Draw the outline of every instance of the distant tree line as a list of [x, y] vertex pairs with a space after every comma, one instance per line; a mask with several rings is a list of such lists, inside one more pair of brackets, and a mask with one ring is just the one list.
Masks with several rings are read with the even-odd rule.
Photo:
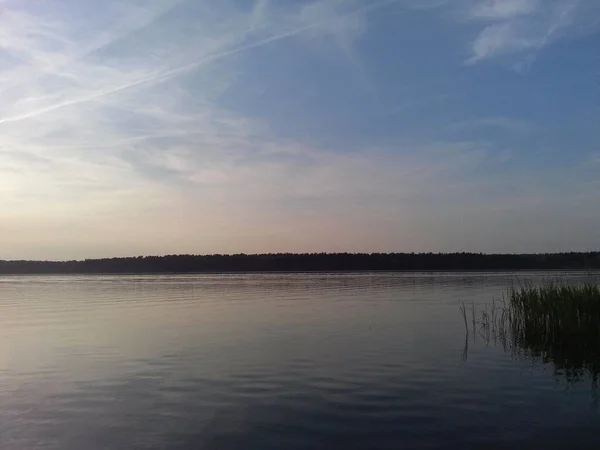
[[470, 253], [322, 253], [299, 254], [285, 253], [280, 254], [190, 255], [179, 255], [92, 259], [77, 261], [0, 261], [0, 274], [46, 274], [161, 273], [224, 272], [292, 272], [357, 271], [479, 271], [520, 270], [587, 270], [600, 269], [600, 252], [573, 253], [536, 254], [492, 254]]

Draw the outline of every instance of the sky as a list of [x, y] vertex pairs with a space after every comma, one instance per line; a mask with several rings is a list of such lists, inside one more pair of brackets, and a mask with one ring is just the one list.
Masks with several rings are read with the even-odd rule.
[[0, 259], [75, 259], [130, 255], [289, 252], [541, 252], [598, 250], [600, 246], [600, 6], [599, 0], [105, 0], [0, 0]]

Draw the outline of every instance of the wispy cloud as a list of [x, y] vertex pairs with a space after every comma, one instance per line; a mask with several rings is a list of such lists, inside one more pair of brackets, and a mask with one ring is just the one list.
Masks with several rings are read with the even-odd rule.
[[[18, 231], [24, 219], [46, 224], [54, 219], [78, 230], [91, 213], [103, 223], [123, 216], [125, 208], [147, 218], [147, 212], [177, 204], [195, 207], [189, 216], [195, 219], [215, 213], [225, 201], [238, 213], [261, 199], [263, 209], [270, 202], [346, 197], [393, 188], [382, 182], [356, 184], [354, 180], [369, 159], [345, 157], [334, 152], [310, 148], [269, 137], [267, 124], [221, 107], [218, 98], [236, 82], [235, 56], [283, 40], [302, 35], [316, 39], [332, 37], [350, 52], [353, 41], [363, 32], [365, 13], [394, 2], [375, 2], [334, 5], [316, 2], [311, 9], [294, 7], [283, 9], [262, 1], [246, 12], [222, 1], [219, 9], [184, 1], [139, 3], [114, 0], [106, 3], [98, 20], [87, 23], [88, 8], [83, 5], [79, 15], [64, 3], [53, 9], [37, 3], [10, 2], [0, 17], [0, 44], [7, 66], [0, 76], [0, 91], [4, 97], [0, 110], [0, 160], [3, 224], [13, 224], [13, 242], [30, 239], [32, 235]], [[159, 229], [166, 227], [164, 220], [153, 216]], [[207, 13], [206, 23], [197, 23], [203, 12]], [[141, 226], [136, 219], [124, 228]], [[375, 174], [381, 162], [370, 170]]]
[[[344, 69], [362, 78], [369, 89], [383, 97], [388, 93], [371, 78], [373, 56], [360, 53], [360, 40], [377, 30], [370, 14], [406, 1], [347, 1], [281, 2], [261, 0], [255, 2], [171, 0], [106, 0], [66, 0], [47, 2], [6, 0], [0, 3], [0, 206], [0, 244], [7, 257], [61, 257], [60, 252], [76, 257], [129, 253], [205, 251], [253, 251], [290, 249], [292, 235], [297, 250], [326, 249], [343, 227], [344, 243], [373, 242], [373, 228], [387, 235], [380, 247], [403, 244], [396, 235], [401, 228], [420, 236], [419, 223], [431, 220], [429, 205], [444, 211], [448, 204], [485, 204], [481, 193], [489, 190], [499, 150], [484, 140], [473, 141], [468, 134], [474, 127], [526, 133], [530, 125], [518, 119], [493, 115], [472, 121], [458, 119], [449, 131], [467, 131], [460, 140], [438, 141], [431, 138], [375, 140], [354, 153], [334, 145], [316, 145], [317, 140], [284, 137], [273, 129], [273, 117], [231, 105], [251, 68], [261, 75], [259, 54], [284, 45], [315, 55], [325, 46], [341, 55]], [[508, 42], [521, 36], [525, 24], [545, 16], [539, 3], [469, 2], [464, 15], [498, 37], [482, 38], [475, 56], [477, 61], [508, 51]], [[545, 18], [535, 31], [553, 40], [579, 12], [579, 6], [564, 16], [564, 24], [553, 32]], [[448, 97], [433, 94], [425, 99], [410, 97], [391, 114], [435, 103]], [[418, 4], [432, 14], [445, 3]], [[537, 49], [542, 41], [534, 39], [538, 46], [513, 44], [521, 50]], [[405, 245], [429, 245], [424, 236]], [[526, 181], [517, 181], [526, 190], [531, 188]], [[328, 111], [313, 111], [325, 118]], [[321, 73], [328, 72], [319, 59]], [[509, 31], [493, 31], [506, 25]]]
[[456, 122], [443, 128], [443, 131], [448, 132], [455, 132], [468, 131], [473, 129], [492, 128], [498, 129], [504, 132], [516, 133], [521, 134], [530, 133], [539, 129], [536, 126], [528, 121], [522, 119], [507, 117], [488, 117], [486, 118], [480, 118], [469, 120]]
[[469, 20], [491, 22], [491, 24], [486, 24], [471, 45], [471, 56], [465, 63], [472, 64], [494, 57], [515, 54], [525, 54], [525, 60], [531, 62], [542, 49], [556, 40], [593, 32], [600, 30], [600, 23], [595, 19], [600, 13], [600, 3], [593, 0], [478, 0], [470, 3], [467, 8], [466, 16]]
[[[83, 66], [78, 68], [75, 63], [69, 69], [56, 70], [66, 65], [67, 61], [80, 60], [93, 51], [97, 51], [156, 21], [183, 0], [173, 0], [168, 8], [163, 7], [140, 18], [136, 16], [117, 25], [116, 29], [103, 33], [83, 50], [74, 50], [76, 57], [70, 58], [62, 52], [44, 51], [49, 34], [55, 41], [70, 42], [67, 37], [61, 36], [57, 30], [58, 25], [52, 27], [34, 17], [28, 17], [20, 12], [9, 14], [9, 18], [3, 24], [4, 33], [0, 37], [0, 44], [8, 54], [27, 54], [22, 59], [33, 66], [33, 71], [53, 75], [78, 81], [81, 76], [88, 76], [88, 86], [98, 81], [96, 76], [101, 75], [105, 77], [99, 89], [71, 89], [81, 95], [68, 96], [61, 101], [48, 102], [45, 106], [36, 109], [29, 107], [26, 112], [0, 118], [0, 124], [22, 120], [69, 106], [92, 101], [133, 88], [162, 82], [226, 58], [304, 33], [318, 33], [334, 37], [346, 54], [355, 60], [351, 47], [352, 43], [364, 30], [364, 14], [397, 2], [399, 0], [384, 0], [341, 10], [330, 2], [315, 2], [302, 7], [297, 14], [288, 14], [279, 18], [281, 22], [289, 24], [287, 28], [281, 31], [277, 28], [265, 37], [252, 39], [252, 34], [257, 28], [257, 20], [265, 19], [264, 12], [267, 2], [259, 1], [249, 17], [241, 17], [231, 23], [231, 29], [218, 36], [211, 35], [208, 41], [214, 45], [202, 45], [199, 51], [194, 51], [187, 43], [177, 48], [179, 60], [184, 55], [196, 55], [192, 62], [172, 67], [168, 63], [156, 66], [150, 61], [128, 73], [121, 68]], [[20, 34], [29, 29], [38, 29], [25, 39]], [[115, 83], [110, 83], [111, 69], [118, 74], [114, 78]], [[40, 100], [35, 97], [24, 100]], [[93, 71], [105, 73], [84, 73]], [[17, 84], [24, 84], [21, 79]], [[52, 28], [52, 32], [44, 30]], [[13, 80], [17, 78], [13, 72]]]
[[476, 2], [472, 5], [469, 12], [471, 18], [497, 20], [514, 18], [515, 17], [537, 13], [540, 9], [542, 5], [542, 0], [485, 0]]

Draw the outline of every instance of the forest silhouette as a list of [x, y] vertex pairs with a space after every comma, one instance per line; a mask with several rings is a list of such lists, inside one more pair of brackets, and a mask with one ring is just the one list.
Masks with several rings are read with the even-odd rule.
[[440, 253], [308, 253], [302, 254], [284, 253], [274, 254], [190, 255], [146, 256], [81, 260], [75, 261], [0, 261], [0, 274], [89, 274], [112, 273], [120, 274], [133, 273], [191, 273], [214, 272], [316, 272], [359, 271], [501, 271], [524, 270], [591, 270], [600, 269], [600, 252], [571, 252], [571, 253], [525, 254]]

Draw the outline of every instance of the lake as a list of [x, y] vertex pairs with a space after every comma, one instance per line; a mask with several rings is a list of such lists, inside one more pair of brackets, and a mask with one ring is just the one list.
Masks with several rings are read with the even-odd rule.
[[[355, 274], [274, 274], [123, 276], [28, 276], [0, 277], [0, 448], [4, 450], [55, 449], [340, 449], [600, 448], [600, 417], [597, 394], [589, 378], [570, 383], [556, 373], [551, 363], [520, 357], [473, 332], [467, 337], [459, 305], [485, 304], [500, 299], [511, 281], [527, 279], [536, 284], [550, 274], [432, 273], [363, 273]], [[575, 283], [590, 278], [590, 274], [562, 274]]]

